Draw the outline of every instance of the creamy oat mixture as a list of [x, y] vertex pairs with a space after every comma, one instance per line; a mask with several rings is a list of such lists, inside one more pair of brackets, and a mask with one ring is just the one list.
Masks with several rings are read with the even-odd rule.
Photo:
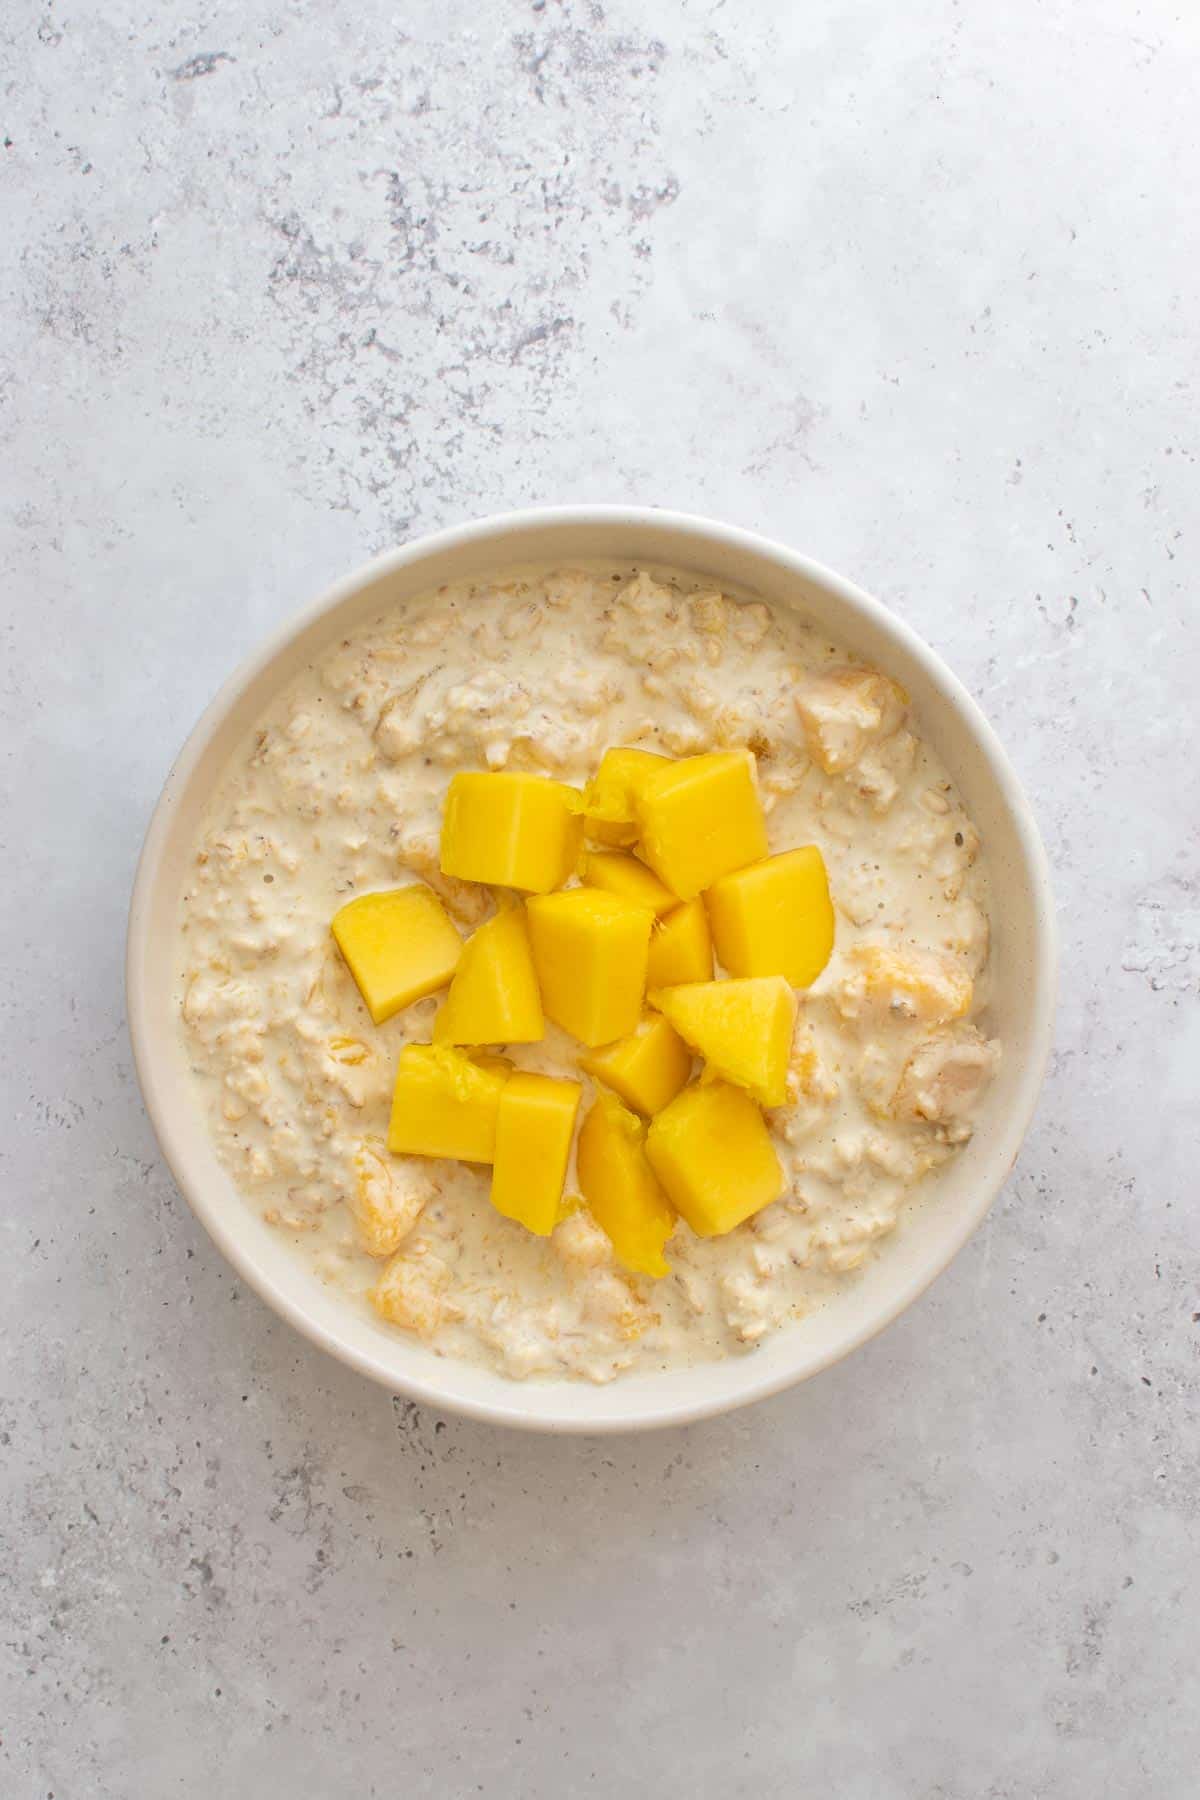
[[[977, 835], [939, 761], [915, 735], [902, 692], [789, 613], [658, 574], [588, 567], [446, 587], [381, 618], [337, 647], [281, 694], [223, 778], [202, 833], [180, 917], [179, 1012], [186, 1048], [220, 1156], [246, 1197], [316, 1268], [364, 1307], [378, 1283], [391, 1316], [443, 1354], [486, 1363], [514, 1377], [569, 1375], [603, 1381], [624, 1370], [661, 1368], [743, 1351], [820, 1303], [893, 1231], [909, 1191], [970, 1136], [972, 1109], [999, 1052], [987, 1035], [987, 901]], [[330, 937], [329, 919], [351, 895], [420, 877], [440, 894], [465, 935], [492, 911], [488, 890], [442, 877], [437, 856], [442, 805], [451, 775], [466, 768], [538, 770], [582, 786], [608, 747], [624, 743], [681, 755], [746, 745], [755, 752], [772, 851], [816, 842], [827, 862], [838, 925], [833, 959], [801, 1001], [792, 1065], [793, 1102], [766, 1115], [790, 1185], [783, 1198], [725, 1237], [699, 1240], [681, 1220], [667, 1251], [673, 1273], [658, 1282], [623, 1274], [585, 1210], [540, 1240], [491, 1209], [486, 1168], [389, 1156], [384, 1144], [397, 1054], [406, 1041], [428, 1041], [438, 999], [424, 1000], [375, 1028]], [[516, 1066], [575, 1077], [578, 1047], [548, 1022], [545, 1041], [507, 1051]]]

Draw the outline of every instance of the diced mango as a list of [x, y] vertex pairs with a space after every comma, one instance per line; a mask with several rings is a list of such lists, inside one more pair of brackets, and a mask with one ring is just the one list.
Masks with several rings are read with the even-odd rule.
[[748, 1090], [762, 1105], [779, 1106], [787, 1100], [787, 1077], [797, 1004], [793, 990], [782, 977], [722, 980], [651, 991], [650, 1003], [664, 1014], [682, 1038], [704, 1059], [710, 1072]]
[[779, 1197], [786, 1181], [761, 1113], [751, 1098], [737, 1087], [717, 1082], [689, 1086], [651, 1122], [646, 1141], [646, 1155], [669, 1200], [697, 1234], [705, 1238], [726, 1233]]
[[692, 1055], [668, 1021], [660, 1014], [648, 1013], [635, 1033], [579, 1058], [579, 1066], [618, 1095], [633, 1110], [648, 1117], [660, 1110], [685, 1086], [691, 1075]]
[[563, 884], [575, 868], [583, 837], [582, 796], [579, 790], [541, 776], [514, 772], [471, 772], [454, 775], [447, 794], [441, 837], [440, 864], [445, 875], [536, 893], [547, 893]]
[[662, 1250], [675, 1226], [675, 1215], [650, 1167], [644, 1151], [646, 1128], [640, 1119], [609, 1094], [601, 1093], [584, 1121], [577, 1146], [577, 1170], [581, 1191], [595, 1220], [607, 1235], [617, 1258], [629, 1271], [659, 1277], [670, 1272]]
[[400, 1052], [388, 1136], [389, 1151], [486, 1163], [493, 1161], [499, 1100], [508, 1076], [502, 1066], [483, 1067], [451, 1047], [409, 1044]]
[[713, 949], [708, 916], [702, 899], [695, 899], [680, 906], [657, 922], [651, 936], [647, 972], [647, 988], [655, 988], [709, 980], [713, 977]]
[[529, 935], [545, 1014], [587, 1046], [606, 1044], [635, 1030], [642, 1010], [649, 940], [653, 917], [652, 911], [612, 895], [585, 887], [531, 899], [526, 906]]
[[388, 1157], [383, 1142], [369, 1137], [358, 1147], [353, 1159], [356, 1181], [350, 1200], [362, 1245], [369, 1255], [379, 1257], [393, 1255], [416, 1223], [424, 1207], [436, 1190], [426, 1166], [411, 1162], [398, 1162]]
[[850, 666], [832, 668], [814, 676], [796, 691], [795, 703], [804, 731], [810, 756], [826, 774], [844, 773], [853, 767], [872, 744], [896, 731], [904, 719], [909, 699], [902, 688], [883, 675], [868, 668]]
[[796, 987], [809, 987], [828, 962], [834, 943], [834, 915], [824, 861], [819, 849], [812, 845], [787, 851], [722, 877], [709, 888], [705, 897], [717, 958], [730, 975], [744, 977], [781, 975]]
[[437, 991], [452, 978], [462, 952], [463, 942], [436, 893], [419, 883], [393, 890], [364, 894], [340, 908], [331, 922], [331, 931], [375, 1024], [380, 1024], [413, 1001]]
[[873, 1019], [879, 1022], [939, 1024], [963, 1017], [970, 1009], [974, 987], [969, 973], [958, 963], [936, 951], [911, 946], [869, 942], [857, 944], [846, 953], [846, 970], [833, 990], [833, 998], [842, 1016], [848, 1019]]
[[389, 1261], [375, 1286], [367, 1292], [367, 1298], [382, 1318], [423, 1338], [431, 1339], [443, 1322], [461, 1316], [461, 1312], [449, 1296], [450, 1269], [446, 1262], [423, 1247], [415, 1252], [404, 1248]]
[[596, 776], [585, 792], [586, 834], [597, 842], [626, 848], [637, 840], [635, 796], [643, 779], [660, 768], [667, 759], [656, 753], [634, 748], [618, 747], [605, 751]]
[[679, 900], [637, 856], [618, 851], [594, 851], [586, 854], [580, 863], [580, 879], [586, 886], [615, 894], [636, 904], [649, 907], [658, 918], [678, 908]]
[[768, 848], [765, 824], [757, 790], [754, 757], [748, 750], [704, 754], [670, 763], [644, 781], [636, 797], [640, 843], [646, 860], [665, 885], [683, 900], [692, 899], [726, 873], [766, 857]]
[[949, 1127], [950, 1141], [959, 1141], [971, 1131], [970, 1116], [982, 1090], [994, 1072], [1000, 1049], [998, 1042], [989, 1042], [971, 1025], [961, 1024], [938, 1029], [920, 1039], [908, 1058], [887, 1110], [891, 1116], [909, 1121], [936, 1123]]
[[491, 1201], [496, 1210], [538, 1235], [548, 1236], [558, 1221], [574, 1126], [582, 1091], [580, 1083], [518, 1070], [509, 1079], [501, 1093], [497, 1115]]
[[433, 1036], [434, 1043], [479, 1045], [497, 1043], [529, 1043], [544, 1037], [545, 1025], [523, 907], [510, 906], [477, 929], [466, 943], [446, 1000], [434, 1021]]

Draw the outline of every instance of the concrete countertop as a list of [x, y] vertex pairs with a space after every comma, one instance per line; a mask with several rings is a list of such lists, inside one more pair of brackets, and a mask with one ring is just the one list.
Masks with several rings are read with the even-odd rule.
[[[360, 0], [331, 3], [12, 0], [0, 21], [2, 737], [5, 1366], [0, 1386], [3, 1793], [31, 1797], [712, 1795], [860, 1800], [1049, 1800], [1194, 1795], [1197, 1769], [1198, 1269], [1200, 666], [1190, 574], [1199, 519], [1196, 179], [1200, 14], [1171, 0], [1015, 0], [999, 10], [943, 0], [659, 0]], [[789, 540], [876, 591], [942, 651], [997, 724], [1035, 803], [1055, 867], [1065, 954], [1057, 1054], [1034, 1133], [989, 1222], [927, 1298], [864, 1351], [806, 1387], [724, 1421], [638, 1440], [524, 1440], [396, 1403], [312, 1350], [242, 1288], [188, 1214], [160, 1160], [131, 1072], [120, 985], [125, 906], [141, 834], [173, 752], [216, 684], [262, 635], [335, 576], [409, 535], [493, 509], [571, 498], [637, 500], [715, 514]]]

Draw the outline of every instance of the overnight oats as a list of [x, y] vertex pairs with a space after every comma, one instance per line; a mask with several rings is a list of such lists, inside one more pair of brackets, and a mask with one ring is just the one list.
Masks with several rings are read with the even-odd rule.
[[332, 647], [282, 691], [224, 772], [198, 840], [179, 919], [178, 1012], [187, 1056], [219, 1157], [245, 1199], [329, 1283], [396, 1332], [511, 1376], [609, 1378], [746, 1352], [827, 1300], [886, 1244], [921, 1184], [963, 1145], [1000, 1050], [988, 1031], [988, 913], [979, 837], [898, 684], [856, 661], [797, 613], [657, 571], [585, 567], [456, 584], [403, 604]]

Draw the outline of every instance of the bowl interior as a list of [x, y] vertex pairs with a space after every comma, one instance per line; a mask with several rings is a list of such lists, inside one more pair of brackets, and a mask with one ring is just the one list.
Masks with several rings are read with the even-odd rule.
[[[204, 714], [172, 770], [146, 840], [131, 912], [128, 967], [130, 1032], [147, 1106], [181, 1190], [226, 1255], [270, 1304], [324, 1347], [391, 1388], [445, 1409], [534, 1428], [601, 1430], [680, 1422], [760, 1397], [830, 1364], [888, 1322], [943, 1268], [978, 1223], [1016, 1156], [1035, 1101], [1049, 1043], [1054, 988], [1054, 938], [1043, 853], [1019, 787], [987, 723], [957, 682], [903, 624], [849, 584], [803, 558], [744, 533], [673, 515], [593, 507], [516, 516], [462, 528], [393, 553], [334, 589], [237, 672]], [[240, 1196], [219, 1164], [193, 1095], [171, 1001], [179, 898], [203, 815], [216, 779], [277, 690], [342, 634], [438, 583], [496, 573], [512, 566], [579, 562], [594, 558], [671, 567], [800, 611], [829, 630], [831, 638], [897, 678], [910, 693], [920, 732], [942, 756], [983, 836], [991, 886], [994, 989], [989, 1028], [1003, 1040], [1004, 1055], [970, 1143], [920, 1194], [880, 1253], [825, 1306], [745, 1356], [665, 1372], [624, 1377], [604, 1388], [566, 1381], [520, 1383], [441, 1357], [378, 1322], [320, 1281]]]

